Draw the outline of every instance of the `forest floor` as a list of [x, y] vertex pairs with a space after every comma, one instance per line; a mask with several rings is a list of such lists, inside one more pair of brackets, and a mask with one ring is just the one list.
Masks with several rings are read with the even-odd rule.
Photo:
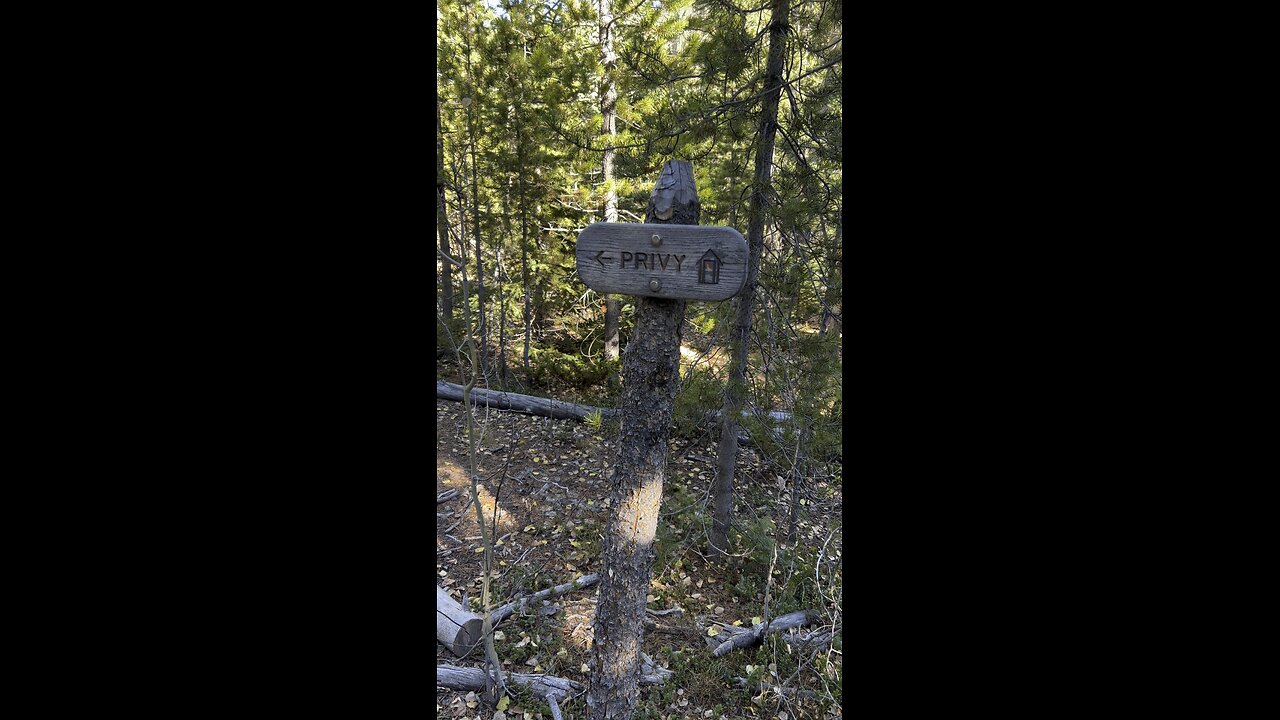
[[[644, 649], [658, 665], [676, 672], [661, 686], [642, 686], [636, 718], [820, 718], [840, 716], [841, 636], [841, 479], [838, 465], [826, 467], [802, 487], [802, 504], [796, 542], [782, 543], [789, 525], [791, 490], [777, 468], [749, 446], [740, 448], [736, 481], [734, 554], [725, 562], [706, 556], [715, 442], [709, 431], [698, 438], [672, 438], [648, 608], [679, 611], [656, 618], [657, 626], [646, 633]], [[601, 570], [601, 545], [609, 508], [609, 470], [616, 454], [616, 428], [477, 408], [479, 496], [487, 523], [497, 522], [491, 606]], [[474, 610], [480, 607], [483, 551], [471, 494], [465, 412], [462, 403], [437, 400], [437, 493], [457, 487], [458, 497], [437, 505], [437, 582], [456, 599], [467, 598]], [[496, 653], [510, 671], [546, 673], [586, 683], [597, 585], [548, 600], [505, 620], [494, 632]], [[724, 639], [717, 624], [749, 626], [764, 616], [767, 591], [769, 617], [800, 609], [819, 609], [823, 619], [804, 630], [835, 629], [835, 640], [821, 647], [796, 649], [774, 633], [762, 645], [712, 659], [710, 648]], [[474, 694], [437, 689], [438, 712], [454, 718], [489, 720], [552, 720], [547, 704], [518, 692], [500, 715], [486, 710]], [[437, 642], [437, 662], [480, 668], [481, 652], [459, 659]], [[561, 703], [566, 719], [584, 715], [585, 696]], [[753, 692], [736, 684], [738, 677], [757, 687]], [[783, 687], [783, 692], [758, 688], [759, 683]]]

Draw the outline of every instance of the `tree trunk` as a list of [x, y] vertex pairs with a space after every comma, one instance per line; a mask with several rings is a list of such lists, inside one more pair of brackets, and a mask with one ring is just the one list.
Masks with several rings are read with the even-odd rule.
[[476, 160], [476, 135], [474, 115], [478, 100], [472, 74], [471, 57], [471, 36], [473, 29], [468, 15], [468, 31], [465, 36], [466, 75], [468, 87], [471, 93], [470, 102], [466, 105], [471, 165], [471, 178], [473, 227], [474, 243], [477, 264], [476, 273], [476, 288], [479, 320], [480, 370], [486, 384], [488, 379], [487, 334], [484, 283], [478, 189], [478, 168]]
[[[666, 468], [673, 404], [679, 385], [679, 348], [686, 301], [639, 297], [636, 324], [624, 355], [619, 447], [611, 478], [611, 496], [616, 513], [610, 520], [605, 537], [592, 652], [595, 666], [587, 697], [589, 720], [630, 720], [636, 710], [647, 593], [650, 585], [656, 532]], [[697, 224], [701, 211], [689, 161], [667, 161], [654, 187], [646, 223]]]
[[[505, 300], [508, 296], [509, 274], [500, 248], [498, 254], [498, 262], [499, 324], [498, 378], [501, 387], [505, 390], [508, 386], [507, 368], [506, 331], [507, 305]], [[509, 177], [503, 197], [503, 209], [502, 213], [504, 227], [505, 247], [509, 247], [512, 239], [512, 233], [510, 217], [511, 189], [512, 182]]]
[[[617, 94], [613, 74], [617, 58], [613, 48], [613, 23], [612, 0], [599, 0], [599, 38], [602, 68], [599, 93], [602, 118], [602, 134], [607, 136], [603, 153], [602, 167], [605, 192], [604, 222], [618, 222], [617, 193], [614, 184], [614, 164], [615, 150], [611, 144], [616, 133], [616, 108]], [[619, 316], [621, 303], [615, 295], [605, 293], [604, 350], [606, 359], [612, 361], [619, 358]]]
[[619, 320], [621, 304], [619, 298], [612, 294], [604, 294], [605, 309], [604, 328], [605, 340], [604, 351], [607, 360], [617, 360], [620, 355]]
[[531, 333], [530, 295], [528, 253], [527, 202], [526, 198], [524, 149], [519, 114], [517, 114], [517, 152], [520, 166], [519, 183], [521, 218], [521, 258], [523, 282], [523, 306], [524, 340], [522, 360], [525, 385], [531, 385], [531, 378], [529, 364]]
[[[443, 150], [443, 140], [440, 105], [437, 101], [437, 194], [439, 243], [441, 251], [445, 256], [452, 257], [448, 234], [447, 206], [445, 200]], [[453, 303], [452, 264], [447, 260], [443, 262], [442, 273], [443, 294], [441, 303], [443, 315], [447, 324], [451, 324], [453, 320]]]
[[499, 352], [497, 356], [497, 377], [500, 387], [504, 389], [507, 387], [506, 342], [505, 326], [506, 320], [506, 286], [508, 278], [503, 262], [501, 252], [499, 249], [497, 267], [497, 287], [499, 310]]
[[733, 485], [737, 450], [738, 420], [745, 401], [747, 377], [746, 370], [752, 312], [762, 248], [771, 178], [773, 151], [777, 128], [778, 108], [782, 79], [788, 0], [773, 0], [766, 82], [767, 93], [764, 97], [760, 129], [761, 140], [755, 159], [755, 177], [750, 199], [748, 227], [749, 261], [745, 286], [737, 300], [736, 322], [731, 331], [733, 353], [723, 407], [713, 497], [714, 512], [710, 542], [713, 552], [728, 553], [728, 532], [731, 522]]

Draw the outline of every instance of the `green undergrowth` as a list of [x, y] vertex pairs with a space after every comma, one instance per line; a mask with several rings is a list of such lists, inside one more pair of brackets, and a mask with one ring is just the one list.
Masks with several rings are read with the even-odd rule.
[[611, 369], [610, 363], [600, 355], [588, 358], [580, 353], [567, 353], [555, 348], [542, 349], [530, 348], [530, 372], [531, 380], [538, 385], [552, 387], [561, 383], [571, 385], [580, 389], [602, 383], [608, 376]]

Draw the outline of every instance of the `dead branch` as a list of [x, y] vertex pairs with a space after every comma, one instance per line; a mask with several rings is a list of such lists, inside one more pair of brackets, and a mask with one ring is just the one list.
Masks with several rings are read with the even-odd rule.
[[579, 577], [574, 581], [537, 592], [506, 604], [493, 611], [492, 616], [492, 626], [496, 627], [500, 622], [513, 613], [523, 610], [530, 603], [550, 597], [558, 596], [574, 590], [589, 586], [597, 582], [599, 578], [598, 574], [593, 573]]
[[[528, 686], [537, 697], [546, 699], [552, 696], [564, 697], [585, 689], [582, 685], [572, 680], [541, 674], [509, 673], [509, 681]], [[458, 690], [484, 691], [486, 684], [486, 673], [478, 668], [468, 668], [445, 664], [437, 666], [437, 686]]]
[[818, 630], [802, 635], [794, 635], [788, 634], [781, 636], [784, 641], [801, 651], [826, 645], [831, 643], [834, 636], [832, 632], [828, 630]]
[[[553, 697], [563, 698], [584, 689], [583, 685], [570, 679], [541, 674], [509, 673], [509, 681], [528, 686], [536, 696], [549, 700]], [[457, 690], [483, 691], [485, 687], [485, 672], [478, 668], [468, 668], [446, 664], [437, 666], [437, 686]], [[639, 681], [643, 684], [661, 684], [674, 675], [674, 671], [659, 667], [648, 654], [641, 653], [642, 665]]]
[[804, 610], [792, 612], [779, 617], [769, 622], [763, 622], [750, 628], [741, 628], [725, 627], [724, 631], [732, 636], [720, 644], [712, 652], [712, 657], [721, 657], [737, 649], [747, 648], [761, 643], [767, 634], [781, 631], [810, 624], [820, 617], [817, 610]]

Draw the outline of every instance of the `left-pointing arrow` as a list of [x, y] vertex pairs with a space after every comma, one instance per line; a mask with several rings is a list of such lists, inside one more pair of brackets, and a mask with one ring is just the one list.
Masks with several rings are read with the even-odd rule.
[[603, 255], [604, 250], [600, 250], [596, 255], [594, 259], [595, 259], [600, 263], [602, 267], [605, 267], [603, 260], [612, 260], [612, 257], [606, 257], [602, 260], [601, 256]]

